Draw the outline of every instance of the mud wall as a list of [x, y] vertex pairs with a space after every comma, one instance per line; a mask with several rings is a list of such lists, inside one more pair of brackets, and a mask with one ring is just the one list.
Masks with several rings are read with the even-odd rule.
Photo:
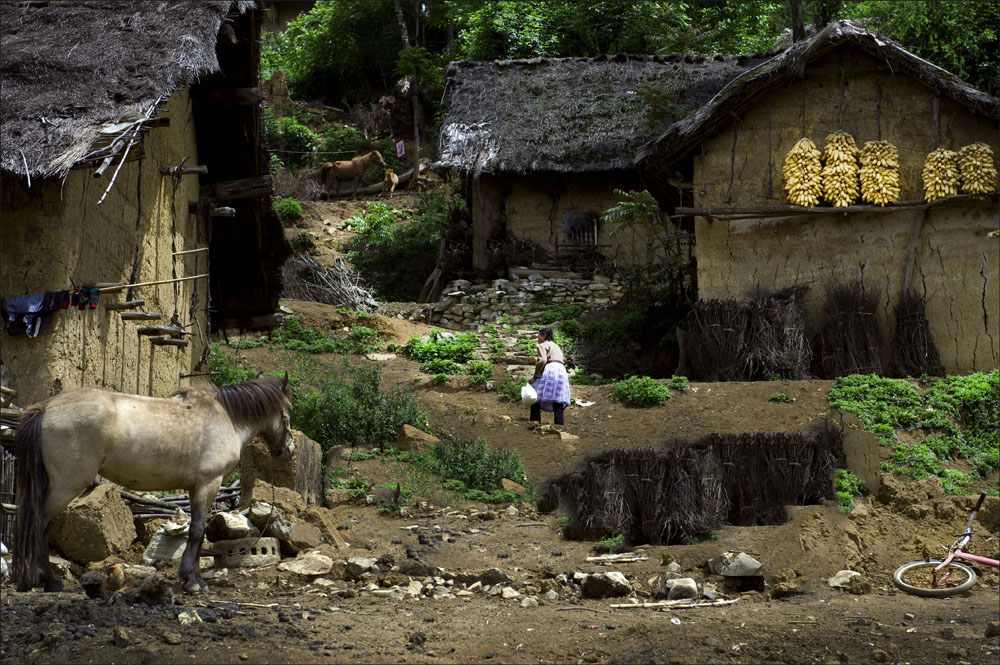
[[[882, 287], [882, 300], [879, 310], [883, 363], [887, 366], [894, 321], [893, 311], [908, 270], [911, 275], [910, 286], [925, 297], [931, 332], [949, 374], [989, 370], [1000, 364], [1000, 240], [986, 234], [999, 228], [1000, 206], [989, 198], [945, 204], [931, 209], [865, 213], [801, 215], [733, 221], [696, 219], [699, 298], [740, 298], [754, 288], [777, 289], [802, 284], [811, 286], [806, 302], [810, 324], [821, 323], [824, 289], [831, 281], [863, 278], [867, 284]], [[802, 83], [772, 92], [728, 129], [704, 141], [704, 153], [696, 155], [692, 164], [697, 206], [706, 207], [777, 205], [787, 203], [781, 172], [782, 160], [804, 132], [821, 150], [827, 134], [842, 127], [854, 137], [859, 146], [880, 136], [896, 145], [900, 153], [901, 201], [923, 199], [920, 173], [927, 153], [940, 145], [955, 150], [976, 141], [986, 142], [1000, 155], [1000, 133], [995, 122], [969, 113], [965, 108], [943, 97], [936, 101], [930, 91], [914, 79], [892, 75], [884, 65], [859, 52], [846, 50], [811, 64]]]
[[[139, 262], [134, 283], [169, 279], [208, 272], [206, 253], [179, 255], [173, 263], [172, 253], [207, 245], [205, 230], [188, 211], [188, 201], [198, 201], [198, 179], [194, 174], [182, 177], [175, 191], [173, 179], [159, 174], [159, 166], [176, 166], [187, 156], [186, 166], [199, 164], [188, 93], [181, 89], [162, 107], [172, 124], [151, 130], [144, 137], [145, 158], [123, 164], [103, 205], [96, 205], [111, 181], [117, 162], [99, 178], [93, 178], [93, 169], [73, 169], [64, 181], [33, 181], [29, 191], [22, 182], [8, 181], [0, 192], [0, 258], [0, 292], [4, 296], [74, 288], [71, 284], [129, 283], [134, 260]], [[51, 325], [35, 339], [1, 333], [0, 358], [10, 371], [10, 386], [18, 391], [17, 403], [23, 406], [76, 386], [95, 386], [119, 391], [162, 396], [177, 388], [206, 348], [207, 278], [138, 288], [134, 297], [145, 300], [145, 311], [163, 313], [160, 321], [122, 321], [119, 312], [105, 309], [107, 303], [124, 301], [127, 293], [101, 294], [98, 309], [80, 311], [74, 308], [55, 313]], [[192, 333], [188, 347], [152, 346], [146, 336], [138, 336], [136, 327], [143, 324], [168, 325], [175, 310], [181, 323]]]
[[[500, 240], [511, 234], [521, 240], [533, 241], [546, 251], [553, 253], [573, 248], [574, 242], [564, 229], [564, 214], [585, 214], [597, 217], [621, 201], [612, 189], [636, 190], [640, 188], [637, 179], [625, 176], [595, 175], [482, 176], [478, 185], [473, 184], [471, 210], [474, 222], [473, 252], [475, 269], [488, 268], [489, 242], [500, 228], [505, 231]], [[640, 231], [626, 230], [612, 237], [614, 227], [598, 221], [597, 248], [613, 265], [624, 266], [642, 265], [660, 259], [648, 234]]]

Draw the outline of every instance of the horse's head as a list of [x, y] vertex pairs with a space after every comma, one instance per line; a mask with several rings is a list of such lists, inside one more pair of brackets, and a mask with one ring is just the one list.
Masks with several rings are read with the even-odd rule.
[[262, 433], [267, 441], [271, 454], [278, 459], [284, 461], [290, 459], [295, 450], [294, 439], [290, 425], [290, 417], [292, 390], [288, 378], [287, 370], [280, 386], [285, 399], [279, 414], [274, 417], [264, 429]]
[[385, 163], [383, 159], [383, 158], [378, 150], [373, 150], [372, 153], [377, 163], [384, 167], [385, 167]]

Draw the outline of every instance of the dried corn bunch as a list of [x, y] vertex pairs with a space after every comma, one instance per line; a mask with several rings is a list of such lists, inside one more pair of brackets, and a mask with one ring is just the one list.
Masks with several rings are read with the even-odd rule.
[[900, 194], [898, 150], [894, 145], [887, 141], [867, 141], [859, 154], [860, 170], [861, 197], [864, 202], [882, 206], [898, 201]]
[[964, 193], [978, 194], [989, 193], [997, 189], [998, 172], [993, 163], [993, 151], [989, 145], [980, 142], [962, 147], [958, 153], [958, 163], [960, 172], [962, 189]]
[[842, 131], [838, 131], [827, 135], [824, 151], [824, 166], [822, 172], [823, 198], [837, 207], [844, 207], [853, 204], [858, 196], [859, 171], [857, 161], [858, 149], [852, 135]]
[[959, 175], [956, 152], [939, 148], [928, 154], [922, 172], [925, 190], [925, 199], [929, 201], [958, 193]]
[[789, 200], [792, 204], [804, 206], [814, 206], [818, 204], [821, 191], [821, 153], [810, 139], [804, 137], [798, 141], [786, 157], [783, 166], [783, 175]]

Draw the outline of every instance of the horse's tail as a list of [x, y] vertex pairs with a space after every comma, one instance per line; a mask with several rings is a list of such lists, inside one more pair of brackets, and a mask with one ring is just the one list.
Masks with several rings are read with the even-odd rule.
[[44, 414], [44, 406], [26, 411], [20, 423], [16, 436], [16, 475], [18, 500], [17, 505], [15, 539], [12, 565], [14, 578], [20, 591], [28, 590], [39, 584], [39, 575], [45, 562], [41, 560], [47, 551], [44, 506], [48, 491], [48, 477], [43, 463], [40, 443], [42, 418]]
[[334, 167], [333, 163], [327, 162], [321, 166], [320, 171], [320, 180], [324, 186], [329, 187], [330, 174]]

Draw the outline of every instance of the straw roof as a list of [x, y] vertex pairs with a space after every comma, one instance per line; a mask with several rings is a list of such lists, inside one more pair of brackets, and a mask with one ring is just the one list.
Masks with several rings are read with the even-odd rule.
[[918, 80], [935, 94], [950, 98], [974, 112], [995, 120], [1000, 119], [1000, 100], [976, 89], [949, 72], [914, 55], [895, 42], [868, 30], [859, 23], [848, 21], [838, 21], [827, 26], [812, 37], [794, 44], [779, 54], [739, 76], [727, 85], [708, 103], [693, 114], [669, 127], [661, 136], [642, 148], [636, 159], [636, 164], [647, 183], [659, 182], [665, 185], [665, 178], [673, 175], [670, 166], [680, 161], [704, 139], [726, 128], [739, 113], [756, 105], [776, 88], [802, 78], [807, 64], [825, 56], [843, 45], [849, 45], [860, 49], [876, 59], [887, 63], [895, 75], [908, 75]]
[[62, 177], [77, 163], [90, 158], [96, 146], [105, 145], [128, 128], [128, 123], [149, 115], [177, 89], [219, 69], [215, 48], [220, 25], [231, 10], [242, 13], [254, 7], [252, 0], [209, 0], [158, 1], [148, 0], [75, 0], [71, 2], [41, 2], [1, 0], [0, 11], [0, 173], [41, 178]]
[[576, 173], [632, 169], [634, 153], [651, 135], [640, 90], [677, 91], [672, 102], [686, 109], [698, 108], [710, 99], [721, 87], [748, 67], [764, 60], [764, 56], [671, 56], [616, 55], [587, 58], [532, 59], [501, 61], [455, 61], [446, 69], [448, 109], [440, 134], [440, 158], [435, 167], [512, 173], [545, 172]]

